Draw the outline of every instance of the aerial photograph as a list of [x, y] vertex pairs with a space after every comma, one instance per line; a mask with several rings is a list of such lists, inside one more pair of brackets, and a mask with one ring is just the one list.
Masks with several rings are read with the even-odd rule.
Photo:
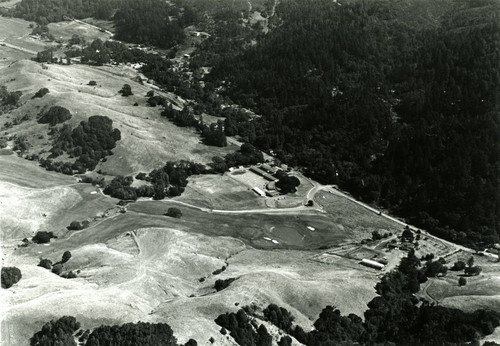
[[434, 346], [500, 346], [500, 0], [0, 0], [0, 346]]

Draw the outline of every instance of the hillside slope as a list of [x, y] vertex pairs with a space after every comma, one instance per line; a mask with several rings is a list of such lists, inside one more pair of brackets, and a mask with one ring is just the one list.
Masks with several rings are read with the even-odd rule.
[[[145, 94], [152, 88], [133, 81], [137, 74], [134, 70], [126, 67], [94, 67], [83, 65], [48, 65], [46, 70], [39, 64], [29, 61], [20, 61], [0, 70], [0, 85], [5, 85], [9, 91], [20, 90], [24, 95], [21, 100], [22, 106], [5, 116], [0, 116], [0, 126], [15, 119], [28, 115], [30, 119], [7, 130], [4, 136], [25, 136], [31, 146], [27, 153], [38, 153], [51, 147], [48, 134], [50, 125], [36, 123], [37, 115], [47, 110], [50, 106], [57, 105], [67, 108], [74, 116], [65, 123], [74, 127], [91, 115], [104, 115], [113, 120], [113, 126], [121, 131], [122, 140], [118, 141], [113, 155], [96, 169], [111, 175], [128, 175], [161, 167], [166, 161], [183, 159], [203, 163], [209, 162], [214, 155], [222, 156], [238, 148], [231, 145], [224, 148], [208, 147], [202, 143], [198, 134], [192, 129], [178, 127], [160, 116], [160, 109], [147, 107]], [[122, 97], [118, 92], [124, 84], [131, 84], [134, 95], [129, 97]], [[50, 92], [42, 98], [30, 99], [42, 87], [48, 88]], [[99, 85], [93, 86], [86, 85], [93, 79]], [[176, 102], [172, 95], [165, 95]], [[132, 106], [137, 102], [140, 106]]]
[[[231, 215], [223, 215], [203, 217], [186, 209], [182, 219], [164, 217], [161, 213], [169, 204], [165, 202], [157, 215], [147, 205], [148, 201], [140, 202], [149, 213], [140, 212], [140, 208], [132, 208], [124, 214], [117, 212], [116, 200], [94, 192], [96, 188], [88, 184], [74, 184], [73, 179], [59, 174], [46, 172], [34, 163], [14, 156], [0, 156], [0, 163], [15, 167], [23, 173], [23, 179], [16, 178], [17, 170], [2, 174], [2, 183], [12, 185], [0, 197], [0, 205], [9, 205], [13, 199], [19, 202], [6, 209], [1, 209], [3, 265], [20, 267], [23, 279], [10, 289], [0, 291], [0, 299], [5, 309], [2, 324], [2, 345], [21, 345], [48, 320], [65, 315], [75, 316], [86, 329], [101, 325], [134, 321], [168, 322], [181, 342], [193, 337], [203, 345], [209, 345], [208, 339], [213, 336], [220, 345], [233, 344], [219, 333], [220, 328], [213, 321], [220, 314], [254, 303], [260, 306], [277, 303], [292, 311], [302, 325], [310, 326], [324, 306], [334, 303], [346, 313], [362, 314], [368, 301], [376, 295], [373, 287], [377, 279], [377, 273], [343, 257], [333, 257], [330, 264], [314, 261], [318, 251], [286, 250], [286, 245], [274, 245], [282, 250], [263, 250], [249, 247], [249, 239], [260, 239], [262, 228], [274, 218], [269, 216], [261, 225], [259, 217], [245, 219], [253, 221], [242, 224]], [[64, 266], [64, 272], [73, 271], [78, 272], [77, 279], [64, 279], [38, 266], [39, 258], [49, 258], [55, 263], [67, 249], [73, 256]], [[28, 231], [51, 230], [59, 237], [47, 245], [30, 244], [26, 247], [17, 247], [23, 237], [31, 237]], [[69, 231], [65, 228], [72, 220], [90, 220], [90, 227], [80, 231]], [[213, 287], [216, 279], [237, 278], [226, 290], [215, 292]], [[22, 232], [16, 230], [12, 216], [23, 217]], [[41, 178], [45, 181], [40, 187], [30, 186], [22, 181], [35, 181]], [[68, 198], [61, 198], [59, 190], [67, 191]], [[224, 266], [225, 270], [217, 275], [212, 273]], [[24, 197], [30, 195], [29, 203], [23, 203]], [[345, 290], [346, 285], [353, 285], [353, 289]], [[42, 202], [58, 200], [59, 204]], [[59, 186], [51, 186], [59, 180]]]

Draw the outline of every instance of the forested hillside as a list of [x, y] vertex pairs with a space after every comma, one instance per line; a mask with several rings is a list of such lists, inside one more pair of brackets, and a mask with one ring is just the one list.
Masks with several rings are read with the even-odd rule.
[[[162, 47], [170, 47], [180, 42], [183, 37], [183, 27], [193, 22], [196, 18], [196, 14], [187, 7], [172, 6], [161, 0], [146, 0], [142, 1], [130, 0], [83, 0], [78, 1], [66, 0], [48, 0], [44, 1], [34, 0], [22, 0], [11, 13], [14, 16], [37, 22], [42, 25], [63, 20], [67, 17], [81, 19], [89, 17], [107, 20], [114, 20], [116, 27], [116, 38], [124, 41], [137, 43], [150, 44]], [[176, 19], [171, 21], [171, 17]]]
[[94, 17], [100, 19], [107, 19], [111, 17], [115, 9], [125, 2], [124, 0], [109, 0], [105, 1], [95, 0], [80, 0], [76, 1], [70, 0], [47, 0], [43, 1], [37, 0], [22, 0], [16, 7], [13, 12], [15, 16], [23, 18], [30, 21], [35, 21], [42, 24], [46, 24], [52, 22], [62, 21], [65, 16], [83, 19], [81, 18]]
[[[264, 150], [273, 150], [282, 161], [303, 167], [309, 175], [325, 183], [337, 183], [363, 199], [392, 209], [440, 235], [459, 242], [490, 242], [499, 240], [499, 105], [500, 59], [499, 2], [488, 0], [444, 1], [438, 6], [427, 0], [359, 2], [345, 3], [341, 6], [326, 0], [315, 1], [313, 7], [307, 0], [281, 1], [277, 9], [280, 24], [268, 34], [259, 36], [256, 45], [235, 45], [237, 51], [221, 49], [231, 43], [244, 41], [244, 35], [235, 38], [234, 31], [219, 30], [219, 35], [206, 42], [194, 61], [196, 65], [215, 64], [209, 80], [219, 85], [232, 100], [259, 112], [263, 117], [250, 125], [257, 133], [252, 142]], [[227, 20], [220, 27], [228, 27]]]

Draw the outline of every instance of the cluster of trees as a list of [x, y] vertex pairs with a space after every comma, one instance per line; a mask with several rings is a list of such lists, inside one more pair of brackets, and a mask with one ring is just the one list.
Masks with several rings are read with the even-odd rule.
[[[54, 126], [58, 124], [62, 123], [72, 118], [72, 116], [69, 110], [63, 107], [59, 106], [52, 106], [49, 110], [42, 115], [38, 120], [38, 123], [45, 124], [49, 124], [50, 126]], [[42, 96], [37, 96], [40, 97]]]
[[[72, 175], [73, 173], [74, 164], [70, 162], [54, 161], [50, 159], [42, 159], [44, 158], [38, 160], [41, 167], [43, 167], [49, 171], [53, 171], [68, 175]], [[31, 156], [34, 159], [36, 159], [37, 155], [35, 154]], [[82, 173], [84, 172], [83, 168], [79, 171]]]
[[54, 263], [49, 259], [47, 259], [41, 258], [39, 264], [37, 265], [48, 270], [50, 270], [55, 274], [68, 279], [76, 278], [78, 276], [72, 271], [63, 274], [64, 264], [65, 263], [71, 259], [72, 255], [70, 251], [65, 251], [62, 256], [61, 260], [55, 263]]
[[54, 53], [53, 55], [54, 50], [51, 48], [40, 51], [37, 54], [36, 61], [42, 63], [46, 62], [50, 63], [53, 62], [54, 58]]
[[249, 143], [245, 143], [241, 145], [241, 146], [239, 151], [232, 153], [227, 154], [224, 158], [216, 156], [212, 158], [212, 162], [208, 164], [212, 169], [213, 172], [222, 173], [226, 171], [231, 167], [236, 167], [242, 165], [250, 165], [260, 163], [264, 161], [262, 152]]
[[124, 84], [120, 90], [119, 89], [119, 93], [124, 97], [127, 97], [133, 95], [133, 93], [130, 85], [128, 84]]
[[183, 22], [176, 19], [171, 21], [170, 17], [174, 15], [174, 8], [164, 1], [158, 0], [146, 0], [138, 2], [131, 0], [124, 0], [124, 5], [120, 7], [113, 18], [116, 25], [116, 38], [123, 41], [154, 45], [163, 48], [169, 48], [181, 42], [184, 37], [184, 32], [182, 28]]
[[41, 98], [47, 94], [48, 92], [49, 94], [49, 89], [44, 87], [42, 88], [40, 88], [35, 94], [32, 98], [32, 99], [37, 98]]
[[86, 228], [89, 226], [90, 222], [87, 220], [82, 221], [82, 222], [74, 220], [70, 224], [67, 228], [69, 230], [81, 230]]
[[387, 238], [393, 234], [390, 232], [385, 232], [382, 234], [377, 230], [376, 230], [372, 232], [372, 240], [375, 241], [380, 240], [386, 238]]
[[19, 100], [22, 95], [22, 91], [17, 91], [9, 92], [6, 87], [2, 85], [1, 87], [0, 85], [0, 104], [3, 106], [15, 106], [18, 104]]
[[[118, 326], [119, 325], [107, 326], [103, 325], [91, 331], [82, 329], [80, 324], [73, 316], [63, 316], [57, 320], [53, 320], [44, 324], [41, 330], [34, 334], [30, 341], [31, 346], [59, 345], [72, 346], [77, 346], [76, 340], [82, 345], [88, 346], [117, 345], [135, 345], [154, 346], [158, 345], [171, 346], [183, 346], [178, 344], [171, 328], [167, 323], [150, 323], [144, 322], [128, 323]], [[197, 342], [191, 338], [184, 346], [196, 346]]]
[[249, 114], [238, 108], [230, 107], [226, 107], [221, 112], [220, 116], [224, 117], [224, 126], [225, 132], [227, 136], [232, 136], [239, 135], [241, 139], [245, 142], [254, 142], [256, 138], [255, 126], [254, 125], [252, 119]]
[[81, 57], [80, 62], [86, 64], [91, 64], [101, 66], [110, 62], [111, 60], [110, 53], [101, 39], [96, 39], [89, 45], [84, 48], [80, 51], [72, 51], [66, 52], [66, 56], [70, 57], [80, 55]]
[[138, 197], [138, 190], [130, 185], [133, 183], [133, 178], [129, 177], [117, 176], [107, 185], [103, 191], [105, 195], [106, 194], [118, 199], [125, 200], [135, 200], [139, 197], [151, 197], [154, 192], [149, 186], [144, 187]]
[[168, 105], [162, 112], [161, 115], [166, 117], [170, 120], [176, 125], [182, 127], [196, 127], [196, 128], [200, 125], [200, 121], [195, 117], [193, 112], [191, 111], [189, 107], [185, 106], [182, 110], [179, 111], [173, 108], [172, 105]]
[[152, 90], [151, 90], [147, 92], [146, 97], [148, 97], [147, 102], [147, 104], [151, 107], [162, 106], [166, 106], [167, 101], [166, 98], [160, 95], [154, 95], [154, 91]]
[[297, 188], [300, 184], [300, 180], [296, 177], [295, 176], [291, 176], [287, 174], [281, 170], [279, 170], [276, 175], [279, 179], [276, 183], [276, 187], [280, 190], [280, 192], [284, 194], [296, 192]]
[[230, 284], [236, 280], [235, 278], [229, 278], [227, 279], [219, 279], [215, 281], [214, 286], [217, 292], [229, 287]]
[[467, 343], [492, 333], [495, 328], [500, 325], [500, 314], [492, 311], [480, 310], [469, 313], [456, 309], [432, 305], [425, 301], [420, 304], [419, 300], [413, 295], [420, 290], [420, 283], [426, 280], [426, 266], [420, 266], [420, 262], [411, 251], [406, 258], [402, 259], [398, 269], [384, 275], [375, 288], [379, 295], [368, 303], [368, 309], [364, 314], [364, 320], [355, 314], [343, 316], [339, 310], [333, 306], [327, 306], [320, 314], [314, 324], [315, 330], [306, 333], [301, 326], [293, 325], [294, 317], [285, 309], [272, 304], [263, 311], [264, 318], [295, 338], [300, 342], [306, 345], [316, 346], [327, 345], [348, 345], [352, 344], [371, 345], [380, 343], [409, 344], [458, 344]]
[[[84, 173], [86, 169], [93, 170], [99, 161], [112, 154], [112, 149], [116, 146], [116, 142], [121, 139], [121, 134], [119, 130], [112, 127], [113, 123], [112, 120], [105, 116], [96, 116], [89, 117], [88, 121], [82, 121], [76, 128], [72, 129], [69, 125], [64, 125], [57, 134], [52, 147], [50, 158], [55, 158], [67, 151], [70, 156], [78, 158], [71, 166], [72, 170], [76, 170]], [[53, 164], [49, 159], [45, 166]]]
[[467, 265], [464, 261], [459, 261], [455, 262], [451, 270], [459, 271], [463, 270], [465, 275], [468, 276], [474, 276], [478, 275], [482, 272], [482, 268], [480, 266], [474, 265], [474, 257], [471, 256], [467, 261]]
[[[211, 87], [220, 87], [224, 96], [263, 115], [248, 123], [251, 142], [263, 150], [273, 150], [280, 160], [294, 166], [303, 166], [306, 173], [321, 182], [336, 183], [368, 202], [375, 202], [400, 214], [437, 235], [459, 242], [496, 242], [499, 238], [498, 187], [499, 183], [498, 106], [497, 97], [500, 85], [500, 54], [496, 48], [500, 45], [500, 26], [490, 13], [499, 11], [499, 3], [493, 0], [456, 2], [446, 1], [439, 8], [426, 0], [418, 6], [411, 2], [351, 2], [339, 6], [327, 0], [315, 1], [314, 7], [306, 0], [283, 2], [276, 8], [281, 24], [266, 35], [257, 36], [258, 45], [230, 44], [252, 34], [226, 30], [227, 22], [216, 23], [215, 34], [201, 45], [201, 50], [193, 59], [194, 66], [214, 66], [205, 81]], [[225, 131], [242, 131], [229, 120]], [[418, 22], [413, 18], [429, 18]]]
[[42, 37], [43, 39], [47, 39], [51, 41], [55, 41], [55, 37], [51, 34], [47, 25], [37, 25], [37, 26], [33, 28], [31, 35], [38, 35]]
[[49, 243], [51, 238], [57, 238], [53, 233], [53, 232], [42, 231], [38, 231], [32, 238], [32, 240], [34, 243], [41, 244]]
[[19, 281], [22, 277], [21, 271], [16, 267], [2, 267], [1, 272], [1, 286], [2, 288], [7, 289], [11, 287]]
[[156, 199], [162, 199], [167, 196], [172, 197], [178, 196], [184, 192], [184, 189], [187, 185], [187, 178], [192, 175], [202, 174], [206, 172], [205, 166], [191, 161], [180, 160], [176, 162], [168, 161], [164, 167], [157, 169], [155, 169], [149, 173], [147, 180], [151, 182], [155, 191], [153, 198]]
[[176, 218], [180, 218], [182, 215], [182, 213], [180, 209], [173, 207], [169, 208], [165, 214], [167, 216]]
[[57, 320], [53, 320], [44, 324], [41, 330], [33, 335], [33, 336], [30, 340], [30, 346], [61, 345], [76, 346], [77, 344], [74, 339], [73, 334], [80, 328], [80, 324], [73, 316], [63, 316]]
[[114, 344], [113, 340], [120, 341], [121, 344], [136, 345], [154, 345], [177, 346], [177, 341], [173, 334], [173, 332], [169, 325], [165, 323], [157, 323], [157, 324], [142, 322], [136, 323], [129, 323], [118, 326], [102, 326], [94, 330], [89, 336], [86, 346], [96, 346], [110, 344]]
[[125, 0], [110, 0], [106, 1], [94, 0], [77, 1], [59, 0], [44, 1], [32, 0], [23, 0], [13, 9], [11, 14], [17, 17], [23, 18], [29, 21], [34, 21], [42, 25], [46, 25], [51, 22], [63, 21], [65, 16], [73, 18], [82, 19], [90, 17], [94, 17], [98, 19], [108, 19], [112, 16], [113, 10], [124, 4]]
[[166, 117], [179, 127], [193, 127], [200, 131], [203, 139], [204, 143], [208, 145], [222, 147], [227, 146], [227, 140], [224, 128], [224, 121], [220, 120], [216, 123], [211, 123], [210, 125], [206, 125], [203, 121], [203, 119], [196, 118], [193, 109], [187, 105], [180, 111], [174, 109], [170, 104], [163, 109], [161, 115]]
[[172, 161], [168, 161], [163, 168], [155, 169], [147, 175], [143, 173], [138, 174], [138, 179], [144, 180], [152, 184], [149, 185], [143, 185], [139, 187], [132, 187], [133, 178], [120, 176], [114, 178], [104, 189], [104, 193], [116, 198], [124, 200], [135, 200], [139, 197], [152, 197], [158, 201], [167, 197], [173, 197], [181, 195], [187, 185], [187, 178], [192, 175], [202, 174], [207, 172], [204, 165], [195, 163], [190, 161], [181, 160], [176, 162]]
[[230, 331], [230, 334], [239, 345], [247, 345], [272, 346], [272, 337], [268, 332], [266, 328], [262, 323], [260, 326], [254, 326], [255, 322], [249, 318], [242, 308], [235, 313], [226, 313], [219, 316], [214, 321], [220, 326]]

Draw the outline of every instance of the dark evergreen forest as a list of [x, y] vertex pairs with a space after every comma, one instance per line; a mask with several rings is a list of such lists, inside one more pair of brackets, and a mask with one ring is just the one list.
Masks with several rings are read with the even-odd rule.
[[255, 136], [249, 140], [264, 151], [273, 150], [281, 161], [302, 167], [308, 175], [324, 183], [336, 183], [365, 201], [378, 203], [439, 235], [458, 242], [477, 243], [498, 241], [500, 207], [499, 180], [499, 104], [500, 59], [499, 2], [487, 0], [442, 1], [438, 6], [429, 1], [354, 1], [340, 6], [327, 0], [315, 1], [313, 7], [307, 0], [281, 1], [277, 11], [279, 23], [269, 34], [257, 37], [257, 45], [245, 44], [246, 33], [228, 29], [239, 20], [236, 14], [220, 24], [218, 33], [205, 42], [193, 62], [194, 66], [214, 65], [209, 82], [221, 87], [225, 95], [235, 102], [258, 112], [263, 118], [238, 126], [255, 128]]

